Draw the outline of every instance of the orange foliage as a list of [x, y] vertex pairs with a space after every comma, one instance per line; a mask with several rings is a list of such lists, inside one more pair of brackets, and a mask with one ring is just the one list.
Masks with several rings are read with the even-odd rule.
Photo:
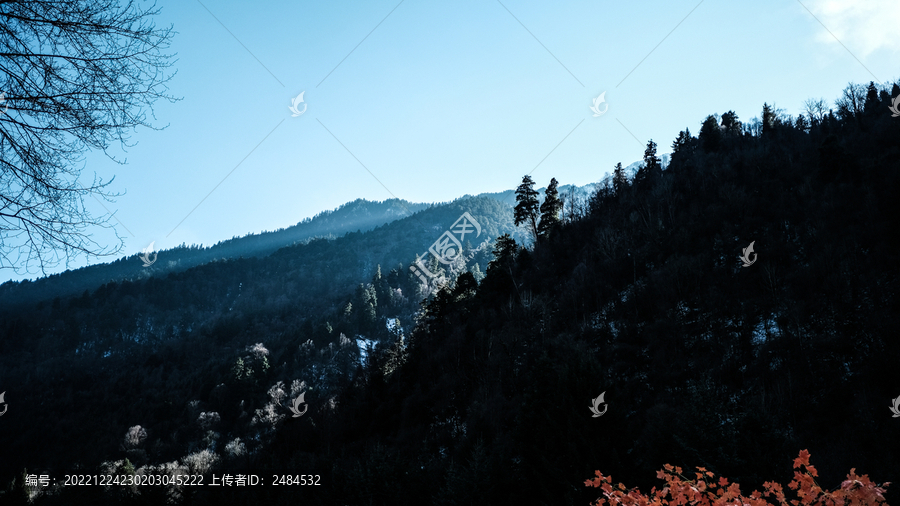
[[[810, 453], [803, 449], [794, 461], [794, 469], [803, 468], [803, 472], [795, 470], [793, 479], [787, 486], [796, 493], [798, 499], [787, 501], [783, 488], [779, 483], [767, 482], [763, 484], [764, 492], [754, 491], [748, 496], [742, 495], [739, 485], [719, 476], [717, 482], [713, 473], [699, 467], [695, 480], [688, 480], [682, 474], [682, 469], [665, 463], [664, 469], [657, 471], [657, 477], [666, 481], [666, 486], [658, 491], [655, 486], [647, 496], [636, 489], [628, 489], [621, 483], [614, 487], [609, 476], [605, 476], [599, 471], [595, 472], [598, 477], [585, 481], [585, 486], [602, 488], [603, 496], [594, 502], [594, 506], [725, 506], [888, 506], [883, 495], [889, 481], [879, 486], [870, 480], [867, 475], [857, 476], [853, 468], [839, 489], [829, 492], [822, 489], [815, 481], [818, 472], [809, 462]], [[762, 497], [774, 497], [774, 503], [767, 501]]]

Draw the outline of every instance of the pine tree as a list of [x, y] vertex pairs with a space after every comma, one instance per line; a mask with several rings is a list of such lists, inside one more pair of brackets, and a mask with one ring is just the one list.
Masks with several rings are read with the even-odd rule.
[[518, 250], [518, 246], [515, 240], [508, 234], [504, 234], [497, 238], [492, 251], [494, 258], [488, 265], [488, 273], [497, 268], [502, 268], [513, 261]]
[[649, 140], [644, 154], [643, 163], [649, 174], [652, 178], [660, 175], [662, 171], [661, 160], [657, 155], [657, 145], [652, 139]]
[[776, 126], [776, 114], [773, 108], [766, 103], [764, 103], [762, 115], [762, 135], [765, 136], [770, 135], [773, 133]]
[[880, 106], [878, 90], [874, 82], [871, 81], [867, 87], [866, 96], [863, 108], [865, 114], [870, 116], [876, 113]]
[[886, 87], [881, 89], [879, 93], [880, 106], [878, 107], [889, 108], [892, 104], [892, 99]]
[[645, 151], [642, 165], [635, 174], [634, 183], [636, 187], [645, 187], [660, 177], [662, 171], [660, 158], [656, 156], [657, 144], [651, 139], [648, 143]]
[[457, 278], [452, 291], [453, 299], [455, 301], [463, 300], [473, 297], [477, 291], [478, 287], [478, 284], [473, 274], [469, 272], [464, 272], [457, 277]]
[[533, 187], [535, 183], [529, 175], [525, 175], [521, 183], [515, 191], [517, 204], [514, 209], [514, 222], [515, 226], [525, 224], [533, 240], [536, 240], [538, 236], [538, 229], [537, 224], [539, 208], [538, 193]]
[[629, 186], [629, 183], [623, 167], [622, 166], [621, 162], [618, 162], [614, 168], [613, 177], [613, 190], [616, 195], [622, 195], [626, 191]]
[[711, 115], [706, 118], [702, 124], [698, 137], [701, 147], [707, 152], [717, 152], [720, 146], [722, 135], [716, 116]]
[[681, 153], [687, 151], [689, 155], [693, 148], [693, 142], [694, 140], [688, 128], [684, 129], [686, 130], [680, 132], [676, 139], [672, 144], [673, 156], [677, 153]]
[[681, 131], [675, 140], [672, 145], [672, 152], [670, 164], [674, 166], [679, 166], [682, 162], [691, 158], [697, 145], [697, 139], [692, 136], [688, 128], [683, 131]]
[[563, 204], [559, 197], [558, 190], [558, 181], [553, 177], [545, 192], [545, 197], [544, 201], [540, 206], [541, 215], [538, 229], [539, 235], [545, 237], [560, 223], [560, 211], [562, 210]]
[[356, 294], [355, 298], [358, 306], [362, 309], [358, 314], [360, 328], [364, 330], [371, 330], [371, 326], [375, 323], [376, 319], [377, 303], [377, 296], [375, 288], [372, 284], [364, 284], [360, 283], [357, 288]]

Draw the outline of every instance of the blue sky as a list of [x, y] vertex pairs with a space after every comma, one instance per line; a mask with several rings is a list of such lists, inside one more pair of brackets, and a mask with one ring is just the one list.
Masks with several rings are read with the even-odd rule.
[[[111, 190], [126, 193], [106, 208], [115, 213], [129, 255], [154, 243], [157, 251], [184, 243], [210, 245], [233, 236], [290, 226], [303, 219], [357, 198], [380, 200], [396, 197], [419, 202], [448, 201], [462, 195], [510, 189], [528, 172], [543, 187], [554, 176], [564, 185], [598, 182], [619, 160], [625, 165], [641, 158], [646, 140], [654, 139], [665, 153], [680, 130], [688, 126], [695, 135], [706, 115], [734, 110], [742, 121], [758, 116], [764, 101], [797, 116], [807, 98], [835, 99], [848, 82], [891, 81], [898, 78], [900, 1], [809, 0], [621, 2], [575, 1], [558, 4], [522, 0], [396, 1], [298, 3], [161, 0], [157, 25], [172, 24], [177, 32], [170, 48], [178, 56], [169, 92], [184, 99], [176, 103], [157, 102], [155, 114], [162, 131], [138, 130], [127, 153], [111, 152], [128, 160], [120, 167], [100, 154], [90, 153], [81, 179], [117, 176]], [[595, 118], [588, 107], [604, 91], [609, 111]], [[293, 118], [288, 108], [301, 91], [308, 110]], [[35, 276], [2, 271], [2, 280]], [[102, 215], [103, 209], [88, 200], [89, 207]]]

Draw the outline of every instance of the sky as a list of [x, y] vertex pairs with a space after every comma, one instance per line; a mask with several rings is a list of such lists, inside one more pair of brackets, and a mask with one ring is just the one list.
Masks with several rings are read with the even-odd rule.
[[[184, 244], [210, 245], [235, 236], [283, 228], [357, 198], [382, 201], [394, 197], [416, 202], [446, 202], [464, 195], [512, 189], [529, 173], [541, 188], [554, 176], [562, 184], [597, 183], [618, 161], [626, 165], [642, 158], [647, 140], [657, 141], [660, 153], [669, 152], [672, 141], [686, 126], [696, 135], [705, 116], [734, 110], [743, 122], [759, 115], [765, 101], [796, 117], [808, 98], [823, 98], [831, 105], [848, 83], [889, 82], [898, 79], [900, 2], [893, 0], [765, 0], [745, 2], [683, 0], [635, 2], [492, 0], [440, 2], [413, 0], [303, 3], [271, 1], [252, 4], [229, 0], [160, 0], [156, 25], [175, 27], [170, 49], [177, 57], [168, 92], [181, 100], [155, 103], [153, 123], [164, 130], [137, 129], [131, 138], [138, 143], [124, 152], [113, 146], [111, 153], [128, 161], [120, 166], [99, 153], [89, 153], [80, 180], [116, 177], [109, 189], [123, 195], [107, 204], [129, 256], [153, 244], [156, 251]], [[35, 278], [35, 273], [18, 273], [0, 270], [0, 280]], [[289, 107], [302, 92], [301, 115], [293, 116]], [[90, 198], [86, 205], [98, 215], [106, 211]], [[603, 100], [595, 117], [590, 107], [602, 93]], [[88, 264], [81, 258], [69, 267]]]

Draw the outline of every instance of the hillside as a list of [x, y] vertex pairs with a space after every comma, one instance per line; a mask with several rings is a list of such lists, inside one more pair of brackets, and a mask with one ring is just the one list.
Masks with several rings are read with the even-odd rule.
[[112, 262], [94, 265], [47, 276], [33, 281], [7, 282], [0, 285], [0, 306], [6, 307], [32, 304], [39, 301], [80, 294], [86, 290], [92, 291], [109, 281], [137, 280], [181, 271], [216, 260], [265, 256], [283, 247], [317, 238], [330, 238], [339, 237], [349, 232], [366, 231], [427, 208], [430, 204], [414, 203], [393, 199], [380, 202], [372, 202], [359, 199], [347, 203], [332, 211], [325, 211], [285, 229], [233, 238], [209, 247], [183, 246], [157, 252], [160, 261], [146, 268], [136, 255], [127, 256]]
[[[365, 232], [436, 205], [442, 206], [447, 204], [414, 203], [398, 199], [376, 202], [358, 199], [330, 211], [325, 211], [285, 229], [246, 235], [222, 241], [210, 247], [182, 245], [178, 247], [156, 252], [158, 261], [145, 268], [138, 255], [131, 255], [114, 261], [66, 271], [32, 280], [0, 283], [0, 307], [11, 308], [26, 307], [35, 303], [95, 290], [105, 283], [145, 279], [182, 271], [214, 261], [254, 257], [264, 257], [281, 248], [316, 239], [334, 239], [352, 232]], [[596, 185], [589, 184], [581, 187], [567, 185], [560, 189], [577, 202], [586, 202]], [[461, 199], [486, 197], [507, 205], [516, 203], [512, 190], [506, 192], [486, 193], [473, 196], [466, 195]]]
[[[387, 318], [400, 323], [396, 330], [411, 329], [418, 304], [446, 276], [469, 268], [479, 273], [488, 267], [491, 240], [502, 234], [514, 232], [509, 207], [492, 199], [472, 198], [429, 208], [366, 232], [354, 232], [335, 239], [318, 239], [285, 247], [267, 256], [215, 261], [181, 271], [142, 279], [105, 283], [94, 292], [13, 309], [0, 308], [0, 383], [21, 408], [20, 415], [3, 419], [2, 434], [17, 434], [8, 449], [28, 455], [27, 466], [63, 465], [75, 454], [86, 465], [116, 452], [128, 419], [142, 419], [145, 427], [191, 425], [193, 420], [180, 418], [182, 408], [220, 383], [202, 386], [211, 371], [226, 375], [249, 346], [261, 341], [273, 351], [269, 369], [237, 378], [233, 388], [249, 396], [246, 410], [265, 399], [265, 380], [276, 377], [306, 378], [323, 392], [333, 392], [345, 372], [314, 373], [324, 363], [314, 357], [294, 356], [300, 345], [328, 347], [342, 334], [375, 340], [392, 337], [383, 323]], [[464, 244], [468, 262], [442, 267], [433, 257], [424, 261], [437, 277], [424, 286], [408, 267], [464, 213], [469, 213], [481, 227], [480, 234]], [[150, 455], [181, 455], [190, 445], [176, 437]], [[71, 440], [65, 426], [84, 426], [82, 437]], [[54, 399], [54, 410], [42, 410], [43, 399]], [[346, 360], [359, 360], [355, 347], [352, 354], [345, 350]], [[82, 416], [106, 420], [104, 424], [88, 423]], [[384, 289], [389, 279], [398, 290]], [[363, 306], [373, 313], [364, 319]], [[134, 405], [134, 394], [144, 401]]]
[[[900, 383], [898, 252], [892, 236], [900, 224], [897, 194], [900, 189], [900, 121], [887, 108], [900, 89], [896, 84], [889, 90], [872, 86], [856, 110], [841, 98], [838, 111], [817, 119], [781, 117], [764, 105], [760, 129], [744, 128], [731, 112], [707, 118], [697, 137], [684, 130], [674, 142], [671, 165], [663, 172], [651, 142], [644, 164], [631, 178], [623, 170], [601, 184], [585, 217], [561, 225], [529, 249], [501, 237], [485, 279], [476, 284], [467, 274], [429, 301], [409, 342], [385, 355], [378, 375], [352, 391], [327, 433], [308, 427], [280, 432], [281, 463], [307, 451], [349, 473], [388, 503], [415, 496], [417, 503], [496, 504], [588, 504], [600, 491], [581, 488], [596, 470], [643, 490], [659, 485], [655, 473], [667, 463], [691, 469], [699, 465], [741, 484], [744, 491], [761, 489], [763, 481], [791, 479], [790, 459], [802, 448], [817, 456], [818, 483], [835, 489], [851, 467], [882, 482], [900, 474], [896, 420], [888, 409]], [[358, 471], [340, 451], [315, 451], [303, 442], [315, 434], [365, 462]], [[333, 499], [364, 502], [364, 493], [335, 486]], [[602, 417], [591, 416], [591, 401], [603, 392], [608, 410]], [[751, 244], [756, 246], [747, 263], [739, 259]]]
[[[732, 112], [707, 117], [696, 137], [686, 129], [675, 139], [667, 166], [650, 141], [642, 164], [617, 169], [595, 186], [588, 203], [567, 209], [531, 243], [523, 227], [514, 227], [513, 208], [492, 197], [463, 198], [363, 232], [284, 247], [265, 257], [218, 261], [159, 277], [105, 284], [96, 291], [3, 313], [0, 331], [0, 382], [19, 412], [3, 416], [0, 435], [11, 458], [0, 461], [0, 483], [28, 472], [197, 473], [311, 474], [321, 476], [321, 487], [113, 489], [70, 487], [41, 495], [46, 504], [403, 504], [587, 504], [600, 495], [583, 484], [597, 471], [648, 490], [662, 465], [702, 466], [739, 484], [745, 492], [791, 477], [790, 459], [802, 448], [815, 455], [821, 486], [835, 489], [851, 467], [881, 483], [900, 474], [900, 441], [888, 405], [900, 392], [900, 307], [898, 250], [892, 237], [900, 226], [900, 121], [887, 109], [900, 84], [883, 89], [871, 84], [855, 108], [842, 96], [836, 110], [820, 117], [783, 117], [764, 104], [761, 117], [742, 124]], [[441, 266], [433, 256], [423, 262], [438, 277], [424, 280], [408, 267], [466, 212], [478, 221], [482, 233], [460, 246], [467, 261]], [[287, 406], [302, 393], [309, 412], [295, 418]], [[597, 417], [588, 409], [602, 392], [608, 409]], [[23, 494], [20, 480], [8, 486], [7, 498]]]

